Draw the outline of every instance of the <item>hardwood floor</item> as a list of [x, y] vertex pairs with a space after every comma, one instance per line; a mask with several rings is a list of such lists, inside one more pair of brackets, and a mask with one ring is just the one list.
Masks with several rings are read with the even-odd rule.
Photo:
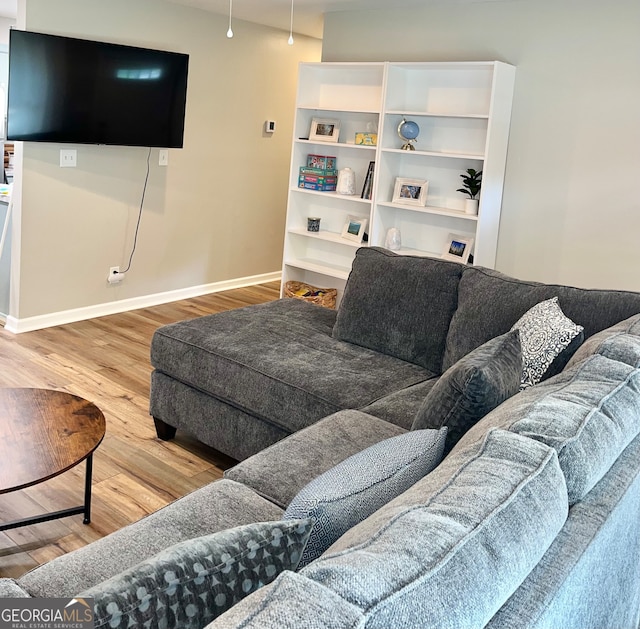
[[[106, 417], [106, 436], [94, 455], [92, 517], [91, 525], [82, 525], [82, 515], [0, 532], [0, 577], [17, 577], [35, 566], [86, 544], [143, 517], [179, 497], [219, 477], [235, 461], [179, 432], [175, 440], [168, 442], [158, 441], [148, 410], [150, 367], [149, 348], [152, 334], [159, 325], [279, 298], [279, 281], [259, 285], [18, 335], [0, 329], [0, 387], [41, 387], [66, 391], [93, 401]], [[0, 522], [76, 506], [83, 501], [84, 463], [53, 479], [21, 491], [0, 495]]]

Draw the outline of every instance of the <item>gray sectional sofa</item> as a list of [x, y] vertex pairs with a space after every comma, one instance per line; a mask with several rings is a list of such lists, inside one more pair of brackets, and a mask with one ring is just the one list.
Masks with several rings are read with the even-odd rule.
[[[299, 300], [285, 299], [163, 326], [155, 332], [151, 347], [152, 373], [150, 407], [160, 438], [171, 438], [176, 429], [183, 430], [239, 461], [334, 412], [356, 408], [407, 429], [423, 401], [442, 373], [469, 352], [489, 340], [508, 331], [522, 315], [539, 302], [557, 296], [565, 314], [584, 327], [584, 339], [640, 311], [640, 295], [631, 292], [582, 289], [520, 281], [491, 270], [434, 259], [398, 256], [377, 247], [359, 249], [338, 311], [311, 307]], [[550, 367], [547, 377], [560, 371], [577, 342]]]
[[[242, 460], [220, 479], [114, 534], [36, 568], [17, 580], [0, 579], [0, 596], [93, 596], [99, 627], [322, 628], [455, 628], [638, 629], [640, 622], [640, 293], [589, 290], [522, 282], [490, 270], [360, 248], [338, 313], [294, 300], [282, 300], [159, 328], [153, 342], [154, 375], [151, 410], [165, 439], [178, 427]], [[315, 554], [300, 562], [313, 543]], [[525, 380], [528, 367], [536, 384]]]

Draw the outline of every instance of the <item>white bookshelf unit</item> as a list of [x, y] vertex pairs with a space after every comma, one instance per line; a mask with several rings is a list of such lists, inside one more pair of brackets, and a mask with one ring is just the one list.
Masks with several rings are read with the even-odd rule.
[[[494, 268], [495, 262], [515, 71], [515, 66], [497, 62], [329, 63], [302, 63], [300, 67], [293, 141], [283, 263], [283, 281], [298, 280], [320, 287], [336, 287], [340, 299], [357, 247], [371, 245], [384, 246], [387, 231], [393, 227], [401, 231], [402, 247], [398, 253], [439, 257], [443, 252], [450, 233], [474, 239], [474, 264]], [[307, 154], [336, 156], [336, 169], [352, 168], [356, 175], [356, 195], [350, 196], [298, 188], [299, 167], [306, 165]], [[406, 205], [392, 202], [396, 177], [428, 180], [427, 206]], [[463, 185], [460, 176], [468, 167], [483, 171], [478, 216], [464, 213], [465, 195], [455, 191]], [[339, 142], [321, 142], [308, 140], [312, 118], [340, 120]], [[348, 216], [367, 218], [368, 241], [359, 244], [340, 236]], [[405, 150], [396, 130], [403, 119], [415, 121], [421, 129], [413, 151]], [[371, 161], [375, 166], [371, 199], [361, 199], [360, 192]], [[356, 132], [377, 130], [377, 146], [355, 145]], [[307, 217], [320, 217], [320, 232], [307, 232]]]

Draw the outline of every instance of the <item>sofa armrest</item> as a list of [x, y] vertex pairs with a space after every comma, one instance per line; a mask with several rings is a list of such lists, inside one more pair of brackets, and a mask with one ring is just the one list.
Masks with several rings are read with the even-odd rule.
[[0, 578], [0, 599], [13, 598], [30, 598], [30, 596], [13, 578]]

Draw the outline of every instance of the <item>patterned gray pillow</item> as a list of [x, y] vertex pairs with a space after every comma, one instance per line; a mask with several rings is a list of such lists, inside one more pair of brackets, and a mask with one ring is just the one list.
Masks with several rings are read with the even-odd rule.
[[564, 315], [558, 303], [558, 298], [554, 297], [548, 300], [538, 303], [529, 310], [512, 326], [512, 330], [519, 329], [523, 358], [523, 368], [521, 389], [527, 388], [541, 381], [545, 373], [557, 356], [570, 345], [573, 339], [583, 332], [583, 327], [576, 324]]
[[348, 530], [366, 518], [388, 502], [405, 491], [437, 466], [442, 458], [447, 431], [445, 426], [439, 430], [431, 429], [413, 431], [384, 440], [348, 458], [307, 484], [294, 498], [285, 512], [284, 518], [313, 518], [315, 523], [299, 565], [303, 567], [318, 557]]
[[143, 562], [82, 593], [79, 597], [94, 599], [95, 628], [107, 627], [111, 629], [160, 628], [200, 629], [250, 593], [271, 582], [284, 570], [295, 570], [314, 523], [310, 519], [251, 524], [178, 543]]

